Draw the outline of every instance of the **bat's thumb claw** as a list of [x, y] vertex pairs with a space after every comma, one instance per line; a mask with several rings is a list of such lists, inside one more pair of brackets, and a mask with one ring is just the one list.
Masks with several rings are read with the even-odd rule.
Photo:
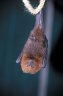
[[16, 61], [16, 63], [20, 63], [20, 59], [18, 58]]

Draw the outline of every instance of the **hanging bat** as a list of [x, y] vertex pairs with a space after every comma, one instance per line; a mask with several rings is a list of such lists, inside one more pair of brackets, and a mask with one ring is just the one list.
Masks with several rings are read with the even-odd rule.
[[40, 11], [36, 16], [36, 20], [33, 30], [31, 31], [27, 41], [26, 44], [25, 44], [23, 49], [19, 57], [17, 58], [16, 63], [20, 63], [21, 68], [24, 73], [34, 74], [40, 70], [42, 68], [44, 68], [47, 62], [46, 63], [47, 59], [47, 53], [48, 45], [48, 41], [46, 37], [46, 35], [43, 29], [42, 20], [41, 18], [42, 16]]

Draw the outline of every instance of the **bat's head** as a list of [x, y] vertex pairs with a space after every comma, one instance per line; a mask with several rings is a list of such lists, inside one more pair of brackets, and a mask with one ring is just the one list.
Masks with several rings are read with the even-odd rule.
[[42, 58], [38, 56], [36, 56], [31, 58], [31, 56], [27, 56], [26, 54], [23, 54], [21, 62], [21, 67], [23, 72], [33, 74], [37, 72], [41, 69], [42, 65]]

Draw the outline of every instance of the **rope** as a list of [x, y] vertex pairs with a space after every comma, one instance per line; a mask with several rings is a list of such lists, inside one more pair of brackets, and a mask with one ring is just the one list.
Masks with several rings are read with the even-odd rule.
[[41, 10], [44, 6], [45, 0], [41, 0], [39, 1], [39, 5], [35, 8], [33, 8], [29, 1], [30, 0], [23, 0], [21, 1], [25, 4], [24, 5], [28, 10], [31, 14], [35, 15], [41, 11]]

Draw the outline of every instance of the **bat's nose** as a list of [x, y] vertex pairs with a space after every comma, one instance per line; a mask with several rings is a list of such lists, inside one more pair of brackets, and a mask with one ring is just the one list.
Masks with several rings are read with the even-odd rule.
[[32, 69], [35, 65], [35, 64], [34, 60], [28, 60], [27, 64], [28, 63], [27, 65], [32, 67]]

